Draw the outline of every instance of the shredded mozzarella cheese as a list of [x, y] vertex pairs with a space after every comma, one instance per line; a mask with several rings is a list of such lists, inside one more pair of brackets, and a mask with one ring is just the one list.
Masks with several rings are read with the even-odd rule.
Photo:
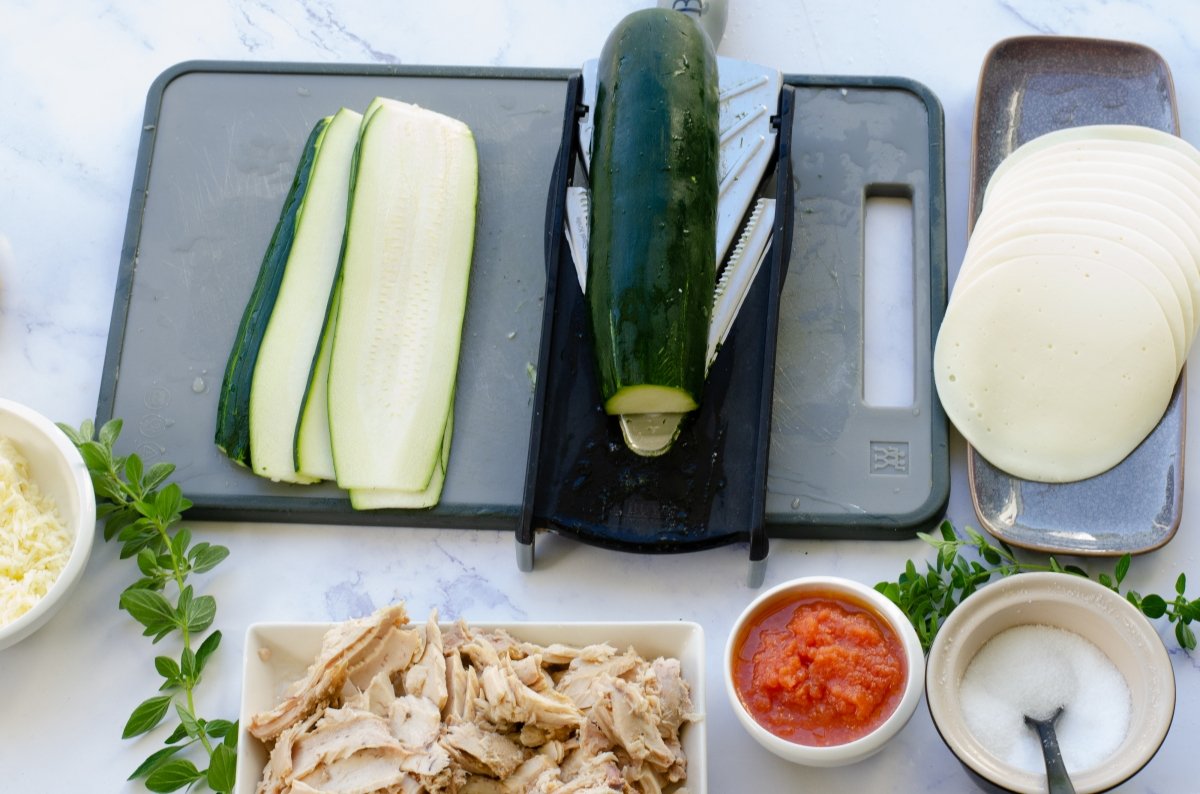
[[70, 554], [72, 538], [60, 519], [54, 501], [44, 494], [30, 478], [27, 461], [8, 439], [0, 438], [0, 626], [10, 623], [28, 611], [45, 595], [61, 573]]

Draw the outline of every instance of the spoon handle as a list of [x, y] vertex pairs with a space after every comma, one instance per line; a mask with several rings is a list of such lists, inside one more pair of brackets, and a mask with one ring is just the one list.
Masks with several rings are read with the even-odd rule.
[[1046, 770], [1049, 794], [1075, 794], [1075, 790], [1065, 767], [1051, 719], [1043, 721], [1033, 721], [1037, 731], [1042, 747]]

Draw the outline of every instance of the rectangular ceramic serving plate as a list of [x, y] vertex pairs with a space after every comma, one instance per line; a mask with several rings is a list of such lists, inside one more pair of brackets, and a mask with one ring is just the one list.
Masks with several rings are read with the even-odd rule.
[[[621, 650], [631, 646], [645, 658], [668, 657], [679, 659], [683, 676], [689, 685], [698, 719], [684, 727], [680, 737], [688, 760], [687, 789], [693, 794], [704, 794], [707, 790], [705, 707], [705, 653], [703, 628], [694, 622], [648, 622], [512, 623], [470, 623], [472, 628], [483, 630], [503, 629], [518, 639], [546, 645], [556, 643], [578, 646], [607, 643]], [[270, 709], [279, 701], [285, 688], [303, 675], [319, 651], [323, 635], [337, 624], [329, 623], [258, 623], [250, 626], [246, 632], [235, 794], [253, 794], [267, 760], [267, 749], [246, 728], [252, 715]], [[443, 631], [453, 624], [441, 623]]]
[[[1136, 124], [1178, 134], [1178, 123], [1172, 79], [1168, 67], [1157, 53], [1141, 45], [1115, 41], [1030, 35], [1001, 41], [988, 53], [981, 71], [976, 112], [969, 224], [977, 218], [988, 181], [998, 164], [1021, 144], [1056, 129], [1093, 124]], [[968, 481], [975, 510], [983, 526], [996, 537], [1014, 545], [1046, 552], [1101, 556], [1148, 552], [1170, 541], [1179, 526], [1182, 508], [1186, 401], [1186, 368], [1177, 384], [1162, 420], [1142, 444], [1115, 468], [1086, 480], [1058, 485], [1016, 479], [989, 464], [972, 448], [968, 448]]]

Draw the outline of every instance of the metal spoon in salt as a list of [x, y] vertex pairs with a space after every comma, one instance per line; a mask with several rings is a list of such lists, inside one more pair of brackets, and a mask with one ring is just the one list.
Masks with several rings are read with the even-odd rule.
[[1037, 719], [1028, 715], [1023, 716], [1025, 723], [1036, 731], [1040, 739], [1047, 776], [1049, 794], [1075, 794], [1075, 790], [1065, 767], [1056, 736], [1054, 724], [1063, 711], [1064, 707], [1060, 706], [1044, 719]]

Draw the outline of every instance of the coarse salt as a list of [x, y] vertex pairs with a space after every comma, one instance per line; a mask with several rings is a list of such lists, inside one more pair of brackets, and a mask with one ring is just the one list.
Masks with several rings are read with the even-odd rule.
[[52, 499], [42, 493], [31, 479], [27, 461], [8, 439], [0, 438], [0, 626], [7, 625], [29, 611], [48, 591], [65, 567], [72, 545], [72, 537], [61, 521]]
[[1022, 625], [1005, 630], [988, 641], [968, 664], [961, 683], [960, 696], [964, 720], [974, 737], [998, 757], [1019, 768], [1038, 774], [1045, 770], [1040, 742], [1035, 731], [1024, 723], [1025, 714], [1036, 719], [1049, 718], [1060, 705], [1064, 710], [1054, 726], [1067, 770], [1078, 774], [1111, 756], [1127, 735], [1131, 711], [1131, 700], [1127, 682], [1111, 660], [1091, 642], [1070, 630], [1044, 625]]

